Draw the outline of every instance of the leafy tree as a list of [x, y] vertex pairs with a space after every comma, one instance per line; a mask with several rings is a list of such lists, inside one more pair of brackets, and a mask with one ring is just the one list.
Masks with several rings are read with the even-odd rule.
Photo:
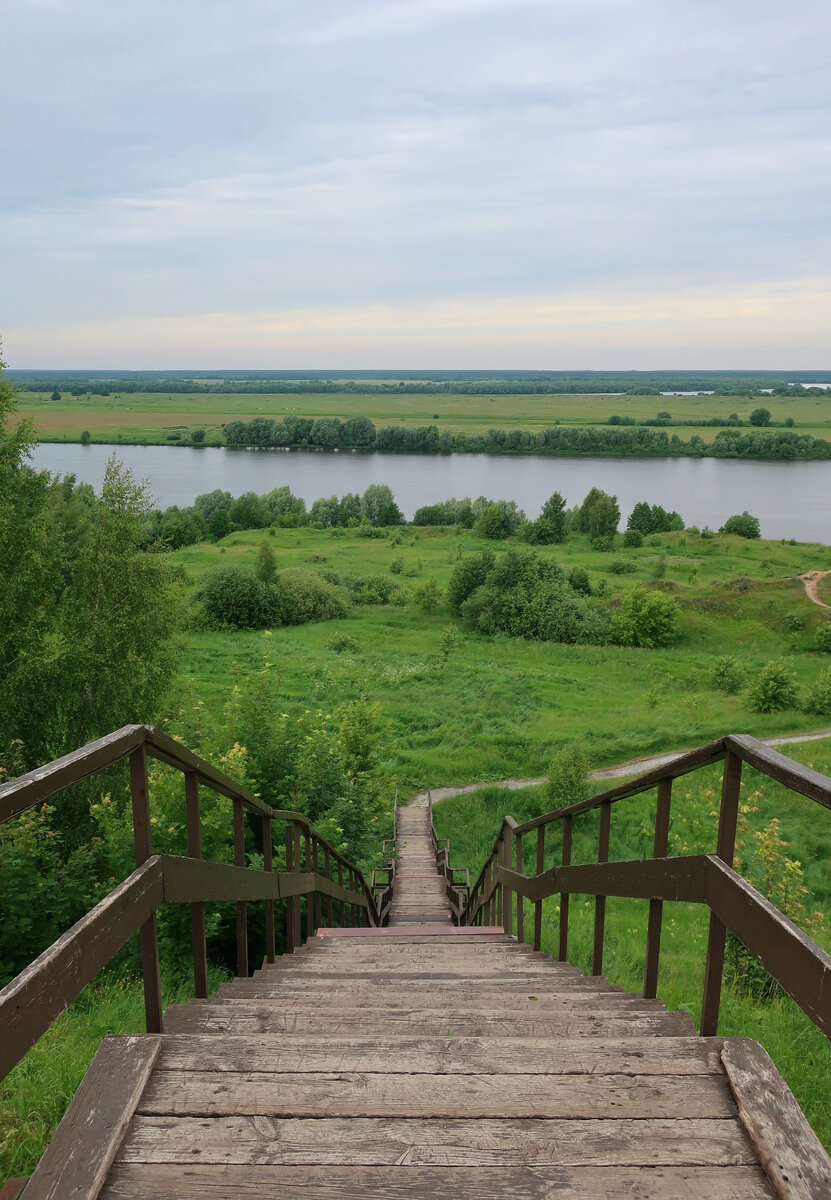
[[366, 518], [371, 526], [376, 527], [396, 526], [403, 523], [403, 515], [395, 501], [391, 490], [387, 485], [373, 484], [366, 489], [361, 499], [361, 515]]
[[550, 764], [548, 778], [545, 787], [545, 799], [550, 809], [554, 810], [574, 804], [588, 798], [590, 791], [588, 780], [589, 763], [582, 742], [576, 741], [566, 745], [556, 753]]
[[643, 544], [643, 534], [637, 529], [630, 527], [625, 531], [623, 538], [623, 545], [627, 548], [640, 548]]
[[196, 594], [203, 607], [207, 624], [214, 629], [232, 628], [246, 630], [256, 630], [279, 624], [277, 593], [248, 568], [229, 564], [215, 567], [206, 573]]
[[659, 591], [649, 592], [640, 586], [633, 589], [624, 596], [619, 610], [612, 615], [611, 630], [613, 639], [621, 645], [650, 648], [665, 646], [674, 640], [680, 616], [677, 600]]
[[239, 529], [254, 529], [267, 527], [270, 522], [268, 509], [263, 497], [253, 492], [247, 492], [233, 501], [230, 507], [229, 516], [232, 523]]
[[277, 571], [277, 561], [273, 550], [266, 539], [260, 545], [257, 556], [256, 575], [264, 583], [269, 584], [274, 582]]
[[566, 503], [560, 492], [555, 492], [543, 505], [539, 518], [534, 522], [530, 523], [528, 539], [532, 544], [544, 544], [561, 543], [565, 540], [566, 526]]
[[191, 440], [195, 446], [196, 445], [203, 443], [206, 436], [206, 432], [204, 428], [196, 428], [191, 431]]
[[208, 522], [208, 530], [212, 538], [217, 541], [226, 536], [231, 532], [231, 522], [229, 514], [229, 510], [223, 507], [218, 507], [214, 509]]
[[831, 716], [831, 668], [827, 668], [821, 672], [809, 693], [807, 705], [807, 711], [813, 714], [824, 716]]
[[796, 706], [798, 699], [798, 688], [796, 676], [790, 669], [785, 661], [772, 660], [763, 667], [750, 689], [748, 695], [750, 706], [753, 711], [764, 713], [783, 711]]
[[60, 401], [62, 397], [60, 391], [54, 390], [51, 395], [50, 398], [51, 401], [56, 402]]
[[750, 415], [749, 420], [750, 424], [757, 427], [762, 427], [769, 426], [771, 422], [771, 413], [767, 408], [759, 407], [754, 410]]
[[579, 509], [578, 522], [579, 531], [587, 534], [592, 538], [616, 533], [620, 519], [620, 511], [616, 497], [608, 494], [594, 486], [587, 495]]
[[205, 521], [209, 522], [215, 509], [220, 508], [229, 511], [233, 500], [230, 492], [216, 489], [212, 492], [197, 496], [194, 503], [195, 507], [201, 511]]
[[485, 508], [480, 517], [477, 525], [477, 529], [481, 536], [494, 540], [504, 539], [509, 536], [510, 530], [507, 518], [503, 511], [496, 504], [490, 504]]
[[712, 682], [715, 689], [726, 694], [736, 694], [741, 691], [745, 676], [742, 666], [734, 656], [727, 655], [716, 658], [712, 670]]
[[91, 441], [91, 435], [88, 430], [84, 430], [81, 435], [81, 444], [88, 445]]
[[493, 550], [487, 549], [479, 555], [463, 559], [456, 564], [447, 587], [447, 596], [452, 613], [460, 616], [462, 604], [477, 588], [484, 584], [495, 563]]
[[818, 627], [816, 634], [816, 647], [820, 652], [831, 653], [831, 621], [826, 621]]
[[749, 539], [756, 539], [760, 537], [760, 524], [759, 519], [751, 515], [746, 510], [741, 513], [730, 516], [726, 521], [720, 532], [737, 535]]
[[431, 615], [437, 611], [443, 601], [443, 592], [433, 574], [426, 582], [416, 589], [417, 602], [424, 612]]

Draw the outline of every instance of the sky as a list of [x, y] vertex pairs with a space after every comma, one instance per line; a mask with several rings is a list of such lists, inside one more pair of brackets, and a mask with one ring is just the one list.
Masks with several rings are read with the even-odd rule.
[[4, 357], [13, 367], [116, 368], [740, 368], [831, 368], [831, 4], [826, 0], [388, 0], [135, 0], [0, 0], [0, 330]]

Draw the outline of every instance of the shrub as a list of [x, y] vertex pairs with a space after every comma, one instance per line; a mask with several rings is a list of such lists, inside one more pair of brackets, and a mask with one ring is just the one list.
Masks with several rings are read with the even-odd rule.
[[748, 695], [750, 706], [753, 711], [764, 713], [782, 711], [795, 707], [798, 699], [798, 689], [796, 676], [789, 668], [786, 662], [779, 660], [772, 660], [762, 669], [750, 689]]
[[831, 668], [826, 668], [818, 677], [810, 691], [806, 708], [809, 713], [824, 716], [831, 716]]
[[746, 510], [739, 514], [735, 514], [729, 517], [721, 528], [720, 532], [737, 535], [749, 539], [756, 539], [760, 537], [760, 523], [758, 519], [750, 514]]
[[831, 653], [831, 621], [826, 621], [817, 628], [816, 639], [816, 648], [820, 651], [826, 653]]
[[202, 604], [207, 625], [214, 629], [232, 628], [253, 630], [281, 624], [278, 604], [274, 589], [262, 581], [245, 566], [223, 565], [212, 569], [204, 576], [196, 597]]
[[394, 574], [402, 574], [404, 567], [404, 561], [402, 557], [398, 557], [393, 559], [390, 565], [390, 572]]
[[627, 529], [623, 536], [623, 545], [627, 548], [639, 548], [643, 546], [644, 539], [642, 534], [639, 530], [633, 529]]
[[623, 574], [632, 573], [637, 570], [637, 565], [632, 559], [626, 558], [614, 558], [608, 565], [609, 572], [615, 574]]
[[745, 677], [743, 668], [736, 658], [727, 654], [716, 659], [712, 669], [712, 684], [715, 689], [726, 694], [737, 694], [743, 686]]
[[568, 744], [555, 754], [549, 768], [548, 779], [545, 786], [545, 800], [551, 810], [577, 803], [587, 798], [590, 792], [587, 776], [589, 767], [587, 756], [582, 743], [576, 741]]
[[587, 571], [580, 567], [573, 567], [568, 576], [568, 582], [570, 587], [575, 591], [583, 595], [588, 596], [592, 596], [592, 589]]
[[760, 427], [769, 426], [771, 422], [771, 414], [769, 410], [763, 407], [754, 410], [750, 415], [749, 420], [750, 424], [756, 427]]
[[619, 611], [613, 614], [611, 624], [612, 637], [619, 645], [652, 648], [668, 645], [675, 638], [680, 614], [676, 599], [660, 592], [648, 592], [642, 587], [636, 587], [624, 596]]
[[785, 628], [790, 633], [797, 633], [804, 630], [805, 624], [804, 618], [797, 614], [788, 614], [785, 619]]
[[477, 530], [481, 536], [494, 540], [506, 538], [510, 533], [510, 526], [506, 515], [495, 503], [486, 507], [482, 513], [477, 526]]
[[191, 440], [195, 445], [203, 443], [205, 439], [206, 433], [205, 428], [197, 428], [191, 431]]
[[263, 582], [267, 584], [273, 583], [276, 577], [277, 563], [276, 557], [273, 550], [267, 541], [263, 541], [260, 545], [257, 556], [256, 571], [257, 577]]
[[485, 580], [495, 563], [494, 552], [488, 549], [479, 555], [459, 561], [454, 569], [447, 588], [447, 597], [452, 612], [456, 615], [460, 614], [462, 604]]
[[84, 430], [81, 435], [81, 444], [86, 445], [90, 443], [91, 439], [91, 435], [88, 430]]
[[337, 653], [348, 652], [353, 653], [357, 651], [357, 646], [353, 639], [346, 634], [342, 633], [338, 633], [331, 636], [326, 643], [327, 648]]
[[444, 592], [439, 586], [434, 575], [431, 575], [425, 583], [416, 588], [414, 593], [419, 607], [428, 614], [432, 614], [437, 611], [444, 599]]
[[611, 552], [614, 546], [614, 533], [605, 533], [594, 536], [591, 540], [591, 545], [594, 550], [605, 553]]
[[293, 625], [341, 618], [347, 614], [349, 607], [348, 595], [340, 588], [331, 583], [321, 575], [297, 568], [282, 571], [278, 578], [276, 586], [279, 614], [283, 625]]

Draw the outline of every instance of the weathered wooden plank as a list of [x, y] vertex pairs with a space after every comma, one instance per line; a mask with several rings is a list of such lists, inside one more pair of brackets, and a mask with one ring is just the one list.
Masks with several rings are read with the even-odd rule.
[[[692, 1022], [687, 1013], [662, 1012], [616, 1016], [567, 1012], [557, 1016], [523, 1017], [450, 1013], [445, 1009], [433, 1010], [418, 1009], [384, 1012], [371, 1018], [378, 1035], [393, 1038], [397, 1032], [411, 1035], [441, 1033], [463, 1036], [571, 1037], [684, 1036], [694, 1033]], [[261, 1003], [230, 1003], [217, 1005], [170, 1007], [166, 1015], [166, 1027], [173, 1032], [232, 1032], [236, 1034], [286, 1033], [299, 1034], [323, 1034], [333, 1037], [363, 1033], [370, 1018], [365, 1007], [328, 1013], [324, 1022], [319, 1012], [282, 1012]]]
[[257, 1006], [272, 1012], [291, 1012], [306, 1007], [319, 1014], [321, 1021], [327, 1021], [333, 1010], [349, 1014], [360, 1009], [384, 1020], [391, 1014], [403, 1013], [410, 1017], [425, 1010], [434, 1013], [459, 1009], [472, 1018], [515, 1014], [524, 1017], [536, 1014], [550, 1016], [573, 1013], [615, 1017], [645, 1015], [666, 1011], [662, 1004], [653, 1000], [644, 1000], [639, 994], [627, 995], [620, 993], [583, 991], [576, 993], [515, 993], [504, 998], [494, 991], [485, 998], [472, 993], [465, 1003], [454, 1004], [453, 990], [439, 996], [422, 992], [417, 999], [408, 988], [406, 995], [392, 988], [369, 995], [356, 995], [350, 1004], [350, 994], [331, 993], [323, 990], [317, 994], [306, 992], [264, 994], [262, 990], [246, 992], [241, 985], [229, 985], [229, 989], [213, 999], [212, 1004], [219, 1006], [239, 1006], [238, 1011], [243, 1011], [243, 1006]]
[[354, 1121], [337, 1118], [308, 1119], [257, 1117], [200, 1118], [136, 1116], [118, 1156], [120, 1162], [191, 1162], [248, 1164], [373, 1165], [512, 1166], [528, 1164], [582, 1166], [755, 1165], [755, 1155], [738, 1120], [689, 1119], [627, 1120], [420, 1120], [371, 1118]]
[[773, 1200], [774, 1194], [762, 1172], [756, 1167], [651, 1167], [647, 1168], [595, 1167], [458, 1168], [398, 1166], [393, 1172], [384, 1167], [278, 1167], [260, 1166], [144, 1165], [118, 1164], [112, 1170], [101, 1200], [192, 1200], [226, 1200], [230, 1195], [245, 1200], [281, 1200], [301, 1196], [306, 1200], [364, 1200], [378, 1196], [390, 1200], [435, 1200], [435, 1196], [451, 1196], [456, 1200], [480, 1200], [484, 1197], [502, 1197], [506, 1200], [678, 1200], [683, 1197], [717, 1200]]
[[23, 1189], [28, 1180], [25, 1176], [6, 1180], [0, 1189], [0, 1200], [19, 1200]]
[[406, 995], [402, 995], [401, 985], [393, 979], [384, 983], [361, 986], [344, 983], [327, 988], [324, 993], [254, 980], [223, 984], [213, 998], [215, 1002], [231, 999], [252, 999], [275, 1000], [291, 1005], [316, 1006], [323, 1004], [344, 1004], [348, 1007], [378, 1003], [385, 1006], [391, 1003], [395, 1006], [433, 1001], [430, 1007], [466, 1008], [471, 1005], [490, 1007], [494, 1004], [528, 1000], [544, 1001], [549, 997], [571, 997], [574, 1003], [581, 1003], [581, 997], [590, 998], [594, 1004], [598, 997], [615, 996], [601, 978], [595, 988], [591, 981], [547, 986], [543, 989], [516, 988], [512, 986], [477, 988], [463, 984], [458, 987], [439, 983], [425, 984], [415, 981], [407, 985]]
[[161, 1038], [148, 1035], [143, 1037], [108, 1037], [103, 1040], [87, 1072], [26, 1188], [26, 1200], [93, 1200], [97, 1195], [118, 1150], [158, 1055]]
[[788, 757], [775, 749], [747, 735], [729, 735], [725, 740], [726, 746], [751, 766], [767, 775], [791, 790], [806, 796], [827, 808], [831, 808], [831, 783], [829, 777]]
[[724, 1076], [588, 1075], [481, 1075], [448, 1077], [430, 1074], [306, 1073], [254, 1073], [156, 1071], [137, 1108], [141, 1114], [192, 1116], [262, 1115], [285, 1117], [375, 1117], [381, 1112], [387, 1117], [455, 1117], [463, 1113], [466, 1118], [662, 1118], [728, 1118], [736, 1116], [736, 1107]]
[[738, 1106], [740, 1116], [761, 1163], [783, 1200], [827, 1200], [831, 1195], [831, 1160], [806, 1120], [793, 1095], [762, 1046], [751, 1039], [727, 1039], [722, 1054], [723, 1063]]
[[328, 939], [329, 938], [347, 941], [351, 939], [395, 942], [414, 939], [435, 938], [441, 941], [456, 940], [479, 942], [483, 939], [511, 942], [500, 926], [473, 926], [459, 927], [453, 926], [449, 930], [443, 927], [435, 932], [427, 929], [417, 934], [383, 928], [363, 928], [353, 929], [340, 927], [317, 930], [314, 938]]
[[10, 1070], [126, 942], [154, 912], [163, 899], [162, 867], [159, 857], [152, 857], [55, 942], [0, 992], [0, 1079]]
[[230, 1035], [165, 1035], [158, 1069], [192, 1071], [322, 1071], [428, 1073], [448, 1075], [493, 1074], [568, 1074], [694, 1075], [723, 1074], [721, 1059], [722, 1039], [697, 1037], [608, 1039], [597, 1045], [591, 1039], [466, 1037], [436, 1036], [396, 1038], [394, 1055], [365, 1029], [362, 1034], [335, 1041], [327, 1037], [311, 1035], [289, 1042], [279, 1034], [266, 1034], [257, 1040]]

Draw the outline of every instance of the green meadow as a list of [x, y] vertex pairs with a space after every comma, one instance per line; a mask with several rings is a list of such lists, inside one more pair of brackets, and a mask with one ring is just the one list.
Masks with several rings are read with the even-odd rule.
[[262, 416], [280, 420], [289, 415], [313, 418], [329, 417], [343, 419], [366, 415], [378, 425], [422, 426], [434, 423], [451, 432], [484, 433], [490, 428], [534, 430], [558, 424], [578, 427], [605, 424], [612, 415], [641, 421], [654, 418], [659, 411], [670, 411], [674, 420], [688, 423], [671, 428], [685, 441], [695, 432], [706, 441], [714, 440], [719, 428], [697, 426], [697, 422], [736, 414], [744, 421], [759, 404], [768, 407], [776, 425], [791, 417], [796, 432], [822, 438], [831, 437], [831, 398], [823, 394], [752, 397], [704, 395], [690, 396], [514, 395], [390, 394], [370, 390], [355, 393], [277, 394], [134, 393], [73, 397], [68, 392], [55, 402], [48, 393], [21, 391], [21, 415], [32, 417], [41, 440], [77, 442], [86, 430], [96, 442], [167, 444], [175, 433], [185, 442], [194, 428], [205, 428], [207, 444], [220, 444], [222, 424]]

